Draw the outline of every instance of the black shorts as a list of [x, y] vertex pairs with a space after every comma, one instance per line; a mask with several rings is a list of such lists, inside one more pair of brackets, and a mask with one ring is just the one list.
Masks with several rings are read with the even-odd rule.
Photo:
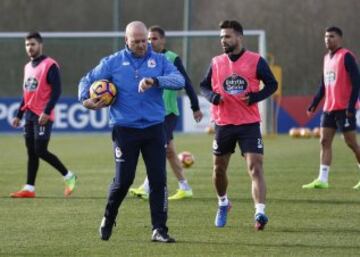
[[173, 133], [176, 127], [177, 123], [178, 116], [172, 113], [170, 114], [165, 116], [164, 127], [165, 129], [166, 139], [167, 145], [173, 138]]
[[337, 110], [339, 111], [324, 112], [322, 113], [321, 120], [321, 127], [337, 129], [339, 129], [340, 132], [344, 132], [356, 130], [356, 116], [354, 115], [350, 118], [346, 117], [346, 111], [344, 110]]
[[251, 123], [253, 124], [235, 125], [215, 126], [215, 138], [213, 142], [213, 154], [219, 156], [226, 154], [235, 152], [236, 142], [239, 145], [242, 155], [246, 153], [256, 153], [263, 154], [264, 150], [260, 128], [260, 123]]
[[52, 126], [53, 122], [49, 121], [44, 125], [39, 125], [38, 121], [36, 120], [27, 120], [25, 121], [24, 132], [24, 136], [27, 138], [35, 138], [35, 140], [49, 140], [51, 135]]

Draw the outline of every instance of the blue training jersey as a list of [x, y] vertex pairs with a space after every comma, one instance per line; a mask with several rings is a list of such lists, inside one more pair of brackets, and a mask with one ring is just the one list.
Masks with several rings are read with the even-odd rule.
[[[79, 99], [81, 102], [89, 98], [89, 88], [93, 82], [102, 79], [106, 79], [114, 83], [117, 88], [117, 96], [115, 101], [110, 107], [109, 113], [110, 119], [110, 125], [120, 125], [125, 127], [140, 128], [145, 128], [160, 123], [164, 121], [165, 111], [162, 95], [164, 89], [178, 90], [184, 88], [184, 78], [172, 63], [168, 61], [164, 55], [154, 52], [149, 46], [146, 55], [142, 57], [136, 57], [127, 47], [122, 50], [102, 59], [100, 63], [80, 80], [79, 87]], [[138, 93], [138, 83], [145, 77], [151, 77], [155, 79], [156, 83], [154, 86], [142, 93]]]

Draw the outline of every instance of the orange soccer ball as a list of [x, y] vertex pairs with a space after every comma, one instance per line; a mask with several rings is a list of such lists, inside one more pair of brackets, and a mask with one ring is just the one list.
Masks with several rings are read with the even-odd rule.
[[178, 157], [179, 159], [182, 164], [183, 167], [186, 168], [190, 168], [194, 163], [195, 159], [192, 153], [191, 153], [187, 151], [184, 151], [180, 153], [179, 152]]
[[90, 95], [90, 98], [97, 98], [99, 97], [105, 101], [106, 106], [108, 106], [112, 104], [116, 98], [117, 90], [116, 86], [111, 82], [107, 80], [98, 80], [93, 83], [90, 87], [89, 91]]

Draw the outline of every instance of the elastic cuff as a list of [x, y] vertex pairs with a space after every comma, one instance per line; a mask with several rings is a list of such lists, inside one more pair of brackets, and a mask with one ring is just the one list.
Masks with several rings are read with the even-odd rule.
[[219, 95], [215, 93], [214, 93], [211, 98], [211, 102], [215, 105], [219, 105], [220, 101], [220, 95]]
[[248, 105], [251, 105], [257, 102], [255, 95], [251, 93], [249, 93], [248, 96], [249, 98]]
[[46, 115], [50, 115], [51, 114], [51, 110], [45, 109], [44, 112]]
[[20, 119], [21, 120], [23, 116], [24, 112], [23, 111], [19, 111], [16, 115], [16, 117]]
[[153, 87], [159, 87], [159, 80], [155, 77], [150, 77], [152, 78], [154, 82]]
[[194, 106], [196, 107], [191, 106], [192, 111], [195, 112], [199, 111], [200, 110], [199, 106]]

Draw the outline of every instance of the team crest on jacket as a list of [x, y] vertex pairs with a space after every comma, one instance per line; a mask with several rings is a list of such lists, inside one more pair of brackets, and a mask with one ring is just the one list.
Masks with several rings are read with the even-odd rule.
[[237, 74], [233, 73], [232, 75], [226, 78], [223, 84], [224, 91], [225, 90], [228, 94], [235, 95], [239, 94], [244, 93], [248, 86], [248, 83], [246, 79], [242, 77]]
[[148, 60], [147, 64], [149, 68], [155, 68], [156, 66], [156, 61], [155, 60], [151, 58], [151, 59]]
[[38, 86], [38, 82], [36, 78], [34, 77], [30, 77], [25, 81], [25, 85], [24, 83], [25, 90], [30, 91], [35, 91]]

